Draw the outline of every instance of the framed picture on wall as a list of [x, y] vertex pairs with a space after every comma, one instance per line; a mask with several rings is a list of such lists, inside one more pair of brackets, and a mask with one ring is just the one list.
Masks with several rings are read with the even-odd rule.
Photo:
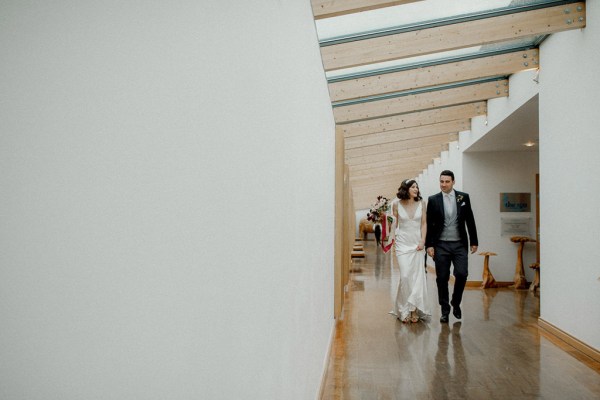
[[500, 212], [531, 212], [531, 193], [500, 193]]

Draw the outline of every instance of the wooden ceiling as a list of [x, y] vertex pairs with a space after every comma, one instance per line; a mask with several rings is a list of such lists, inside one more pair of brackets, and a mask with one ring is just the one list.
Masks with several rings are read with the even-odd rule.
[[[488, 99], [510, 96], [508, 76], [518, 71], [540, 68], [539, 40], [532, 39], [530, 44], [510, 47], [505, 44], [520, 39], [537, 38], [557, 32], [583, 28], [585, 24], [585, 2], [544, 0], [521, 3], [517, 6], [403, 26], [379, 32], [360, 34], [320, 41], [324, 70], [329, 73], [353, 67], [374, 65], [362, 72], [329, 77], [328, 84], [337, 129], [343, 132], [345, 157], [356, 209], [369, 208], [379, 194], [392, 199], [402, 179], [416, 177], [458, 138], [458, 132], [469, 130], [471, 117], [487, 114]], [[317, 20], [390, 7], [403, 7], [407, 3], [428, 3], [420, 0], [389, 1], [381, 0], [312, 0], [313, 12]], [[373, 64], [427, 55], [429, 60], [385, 68]], [[467, 56], [448, 56], [442, 52], [470, 48], [482, 46]]]

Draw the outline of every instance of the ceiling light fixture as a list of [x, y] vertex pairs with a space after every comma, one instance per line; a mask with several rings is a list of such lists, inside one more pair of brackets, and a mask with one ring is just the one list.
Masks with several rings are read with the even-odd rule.
[[529, 147], [535, 146], [535, 142], [531, 141], [529, 141], [525, 143], [522, 145]]

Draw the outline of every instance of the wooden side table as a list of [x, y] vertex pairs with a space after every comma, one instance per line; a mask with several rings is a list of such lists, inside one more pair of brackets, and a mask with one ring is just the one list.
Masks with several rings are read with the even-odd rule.
[[481, 252], [477, 254], [484, 256], [484, 262], [482, 278], [482, 283], [481, 288], [483, 289], [490, 288], [494, 288], [499, 287], [495, 280], [494, 276], [489, 268], [489, 257], [498, 255], [493, 252]]
[[540, 263], [531, 263], [529, 267], [535, 270], [535, 275], [534, 279], [529, 288], [529, 290], [535, 292], [536, 289], [540, 287]]
[[527, 282], [525, 277], [523, 261], [523, 251], [525, 243], [530, 242], [536, 242], [536, 240], [528, 237], [522, 236], [513, 236], [510, 240], [514, 243], [520, 243], [517, 252], [517, 260], [515, 268], [514, 283], [514, 289], [527, 289]]

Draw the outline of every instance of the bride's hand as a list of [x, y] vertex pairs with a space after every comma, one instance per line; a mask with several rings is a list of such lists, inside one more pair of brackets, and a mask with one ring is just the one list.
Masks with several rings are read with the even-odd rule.
[[417, 247], [417, 251], [420, 251], [424, 249], [424, 243], [420, 242], [419, 243]]

